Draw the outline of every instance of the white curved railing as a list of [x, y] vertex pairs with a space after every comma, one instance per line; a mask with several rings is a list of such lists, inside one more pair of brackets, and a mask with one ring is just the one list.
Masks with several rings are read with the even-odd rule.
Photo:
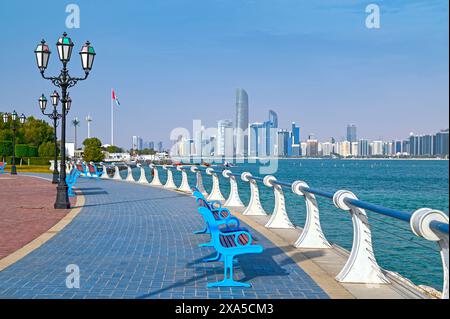
[[[197, 166], [181, 166], [162, 165], [163, 169], [167, 170], [167, 180], [164, 187], [191, 194], [187, 172], [195, 173], [196, 181], [196, 188], [207, 196], [207, 200], [216, 200], [223, 201], [225, 206], [236, 208], [243, 208], [243, 214], [250, 216], [267, 215], [261, 204], [259, 193], [258, 182], [269, 188], [273, 189], [275, 200], [274, 209], [265, 227], [272, 228], [291, 229], [295, 227], [290, 220], [287, 212], [283, 188], [287, 188], [293, 193], [304, 198], [306, 207], [306, 221], [303, 229], [299, 237], [293, 244], [296, 248], [314, 248], [327, 249], [333, 247], [326, 238], [320, 224], [320, 212], [316, 196], [327, 198], [338, 208], [349, 213], [352, 219], [353, 231], [353, 242], [350, 254], [344, 266], [336, 277], [336, 281], [348, 283], [386, 284], [390, 282], [377, 262], [372, 243], [372, 235], [369, 221], [366, 210], [403, 221], [408, 222], [413, 233], [417, 236], [432, 242], [436, 242], [439, 248], [443, 267], [444, 276], [442, 294], [443, 299], [449, 299], [449, 251], [449, 217], [441, 211], [425, 208], [419, 209], [412, 213], [403, 212], [376, 205], [359, 200], [352, 192], [345, 190], [339, 190], [333, 193], [311, 188], [303, 181], [297, 181], [290, 183], [277, 180], [274, 176], [268, 175], [263, 178], [255, 176], [248, 172], [237, 174], [228, 169], [219, 172], [210, 167], [205, 169]], [[250, 200], [246, 207], [240, 198], [237, 180], [239, 178], [250, 185]], [[220, 174], [230, 182], [229, 196], [226, 200], [220, 190]], [[149, 185], [162, 186], [158, 173], [158, 165], [150, 164], [150, 168], [153, 172], [153, 178]], [[202, 173], [212, 177], [212, 188], [209, 196], [203, 185], [203, 178]], [[172, 167], [182, 174], [181, 184], [178, 188], [173, 180]], [[116, 165], [113, 179], [121, 179]], [[142, 176], [144, 167], [140, 167], [142, 183], [146, 181]]]

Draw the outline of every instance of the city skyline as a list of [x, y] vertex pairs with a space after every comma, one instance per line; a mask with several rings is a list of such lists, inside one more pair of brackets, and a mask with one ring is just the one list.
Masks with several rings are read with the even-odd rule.
[[[0, 90], [4, 98], [1, 109], [11, 109], [41, 118], [36, 100], [42, 93], [49, 94], [49, 88], [36, 73], [33, 52], [36, 42], [43, 38], [51, 42], [65, 30], [79, 44], [88, 38], [97, 50], [96, 72], [91, 75], [89, 82], [80, 85], [71, 94], [74, 104], [68, 119], [84, 118], [89, 114], [93, 117], [92, 132], [105, 143], [110, 142], [110, 88], [114, 87], [121, 100], [121, 106], [115, 109], [116, 146], [126, 147], [132, 134], [169, 144], [169, 133], [175, 127], [191, 127], [192, 119], [202, 119], [207, 127], [215, 127], [217, 118], [234, 118], [233, 90], [242, 86], [251, 97], [249, 123], [263, 118], [269, 109], [275, 109], [280, 117], [279, 127], [288, 127], [293, 120], [301, 124], [304, 134], [315, 133], [318, 139], [346, 136], [340, 127], [357, 122], [359, 135], [372, 139], [401, 139], [408, 132], [429, 133], [448, 126], [448, 1], [410, 1], [380, 2], [382, 25], [377, 31], [365, 27], [365, 2], [348, 0], [312, 2], [285, 0], [281, 6], [267, 0], [234, 2], [212, 1], [184, 2], [179, 0], [165, 1], [137, 1], [131, 6], [113, 0], [107, 5], [80, 0], [81, 28], [66, 30], [66, 3], [55, 2], [42, 13], [39, 3], [1, 2], [0, 7], [0, 27], [8, 31], [4, 36], [5, 43], [15, 43], [14, 55], [7, 51], [0, 52], [0, 66], [8, 78], [1, 81]], [[17, 86], [24, 78], [33, 90], [24, 90]], [[82, 123], [79, 136], [80, 141], [86, 137], [86, 123]], [[68, 65], [75, 74], [78, 67], [77, 61]], [[50, 63], [49, 72], [56, 73], [56, 63]], [[121, 51], [113, 50], [119, 37]], [[68, 139], [73, 141], [73, 131], [68, 131]], [[120, 19], [125, 14], [135, 19]], [[420, 18], [421, 24], [412, 23]], [[162, 17], [172, 16], [170, 21]]]

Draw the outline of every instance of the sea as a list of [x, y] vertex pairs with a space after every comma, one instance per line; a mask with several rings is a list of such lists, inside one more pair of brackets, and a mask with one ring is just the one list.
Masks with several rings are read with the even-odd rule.
[[[386, 207], [407, 212], [411, 212], [424, 207], [440, 210], [449, 215], [449, 162], [445, 160], [355, 160], [311, 159], [279, 159], [276, 170], [271, 174], [281, 181], [292, 182], [298, 180], [305, 181], [312, 188], [332, 192], [342, 189], [350, 190], [361, 200]], [[415, 236], [412, 232], [408, 223], [389, 217], [368, 211], [376, 260], [383, 269], [399, 273], [417, 285], [427, 285], [442, 291], [443, 277], [442, 262], [437, 244]], [[350, 251], [352, 246], [353, 231], [350, 213], [336, 208], [330, 199], [317, 197], [322, 228], [327, 240]], [[304, 199], [285, 188], [287, 214], [295, 225], [303, 227], [306, 219]], [[274, 197], [273, 190], [259, 183], [260, 195], [263, 207], [270, 215], [274, 208]], [[265, 176], [261, 172], [262, 163], [244, 163], [228, 169], [235, 173], [249, 172], [256, 176]], [[249, 203], [250, 193], [249, 184], [238, 179], [239, 193], [244, 204]], [[229, 181], [222, 177], [220, 183], [222, 194], [226, 197], [229, 193]], [[211, 190], [212, 178], [204, 173], [203, 181], [207, 191]], [[181, 173], [173, 169], [174, 180], [178, 186], [181, 182]], [[160, 179], [164, 183], [167, 178], [166, 170], [159, 168]], [[195, 185], [195, 174], [188, 173], [190, 185]], [[139, 168], [132, 171], [135, 179], [139, 179]], [[151, 180], [150, 171], [146, 168], [147, 179]], [[215, 167], [217, 171], [224, 167]], [[126, 174], [125, 170], [120, 174]]]

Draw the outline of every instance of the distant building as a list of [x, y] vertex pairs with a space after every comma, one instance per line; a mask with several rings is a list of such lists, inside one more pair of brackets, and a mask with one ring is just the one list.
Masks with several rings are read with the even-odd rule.
[[306, 156], [309, 157], [317, 157], [319, 156], [318, 147], [318, 141], [315, 139], [311, 139], [311, 138], [307, 140], [306, 145]]
[[137, 136], [133, 136], [132, 139], [132, 149], [135, 150], [142, 150], [143, 148], [143, 139], [141, 137]]
[[295, 122], [292, 122], [291, 131], [290, 149], [289, 156], [300, 156], [301, 152], [300, 135], [300, 127], [297, 127]]
[[149, 149], [155, 149], [155, 145], [153, 141], [149, 141], [151, 142], [148, 142]]
[[381, 141], [373, 141], [371, 144], [371, 155], [374, 156], [379, 156], [383, 155], [383, 142]]
[[351, 143], [348, 141], [342, 141], [337, 144], [337, 153], [343, 157], [347, 157], [351, 155]]
[[277, 143], [278, 151], [278, 156], [285, 157], [288, 155], [289, 141], [289, 132], [286, 130], [279, 130], [277, 134], [278, 139]]
[[367, 157], [370, 155], [369, 144], [368, 140], [366, 139], [360, 139], [358, 142], [358, 156], [361, 157]]
[[236, 109], [235, 136], [236, 140], [235, 144], [236, 152], [235, 152], [237, 156], [245, 156], [247, 153], [247, 148], [248, 140], [247, 133], [249, 121], [249, 111], [248, 96], [247, 92], [243, 89], [237, 89], [236, 94]]
[[158, 142], [157, 151], [161, 153], [162, 151], [163, 153], [163, 144], [160, 140], [160, 142]]
[[331, 156], [334, 151], [334, 148], [332, 143], [328, 142], [324, 142], [323, 144], [322, 142], [322, 156], [328, 157]]
[[267, 155], [266, 150], [266, 140], [265, 127], [263, 123], [251, 123], [249, 126], [249, 143], [248, 141], [249, 149], [249, 156], [256, 157], [262, 157]]
[[347, 141], [352, 143], [357, 141], [357, 130], [356, 125], [352, 124], [349, 124], [347, 127]]
[[355, 157], [359, 156], [358, 153], [359, 155], [358, 151], [358, 147], [359, 143], [357, 142], [352, 142], [351, 145], [351, 155]]
[[217, 147], [215, 155], [220, 156], [228, 155], [229, 156], [233, 156], [233, 124], [231, 120], [225, 120], [218, 120], [217, 143]]
[[449, 130], [447, 129], [445, 130], [441, 130], [440, 132], [436, 133], [435, 144], [435, 155], [444, 156], [449, 156]]

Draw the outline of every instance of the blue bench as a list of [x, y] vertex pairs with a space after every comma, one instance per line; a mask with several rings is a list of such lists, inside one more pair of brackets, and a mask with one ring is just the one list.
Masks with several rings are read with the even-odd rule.
[[1, 174], [5, 173], [5, 169], [7, 164], [6, 162], [0, 162], [0, 172]]
[[74, 168], [66, 177], [66, 183], [68, 187], [68, 196], [70, 197], [74, 197], [75, 195], [73, 192], [73, 188], [78, 178], [81, 174], [81, 172], [78, 168]]
[[87, 170], [89, 174], [84, 174], [87, 176], [91, 178], [94, 178], [99, 179], [101, 176], [103, 172], [98, 170], [97, 166], [95, 164], [89, 163], [87, 165]]
[[262, 246], [253, 244], [253, 240], [250, 231], [238, 229], [233, 230], [229, 229], [221, 229], [214, 218], [214, 217], [210, 210], [206, 207], [199, 207], [198, 209], [199, 213], [203, 216], [207, 223], [212, 239], [213, 246], [217, 252], [217, 256], [216, 261], [224, 261], [224, 278], [221, 282], [210, 283], [206, 284], [208, 288], [215, 287], [251, 287], [251, 285], [247, 283], [238, 282], [233, 279], [233, 271], [234, 257], [244, 254], [260, 253], [264, 250]]
[[[226, 208], [222, 208], [221, 202], [217, 201], [207, 201], [203, 195], [203, 194], [197, 191], [193, 191], [193, 196], [196, 197], [196, 201], [199, 206], [207, 208], [210, 212], [214, 219], [217, 226], [224, 225], [226, 229], [236, 229], [240, 227], [240, 221], [236, 217], [232, 216], [230, 211]], [[210, 233], [209, 226], [205, 218], [205, 227], [203, 230], [195, 231], [194, 234], [206, 234]], [[212, 247], [213, 245], [212, 238], [211, 241], [207, 243], [200, 244], [199, 247]]]

